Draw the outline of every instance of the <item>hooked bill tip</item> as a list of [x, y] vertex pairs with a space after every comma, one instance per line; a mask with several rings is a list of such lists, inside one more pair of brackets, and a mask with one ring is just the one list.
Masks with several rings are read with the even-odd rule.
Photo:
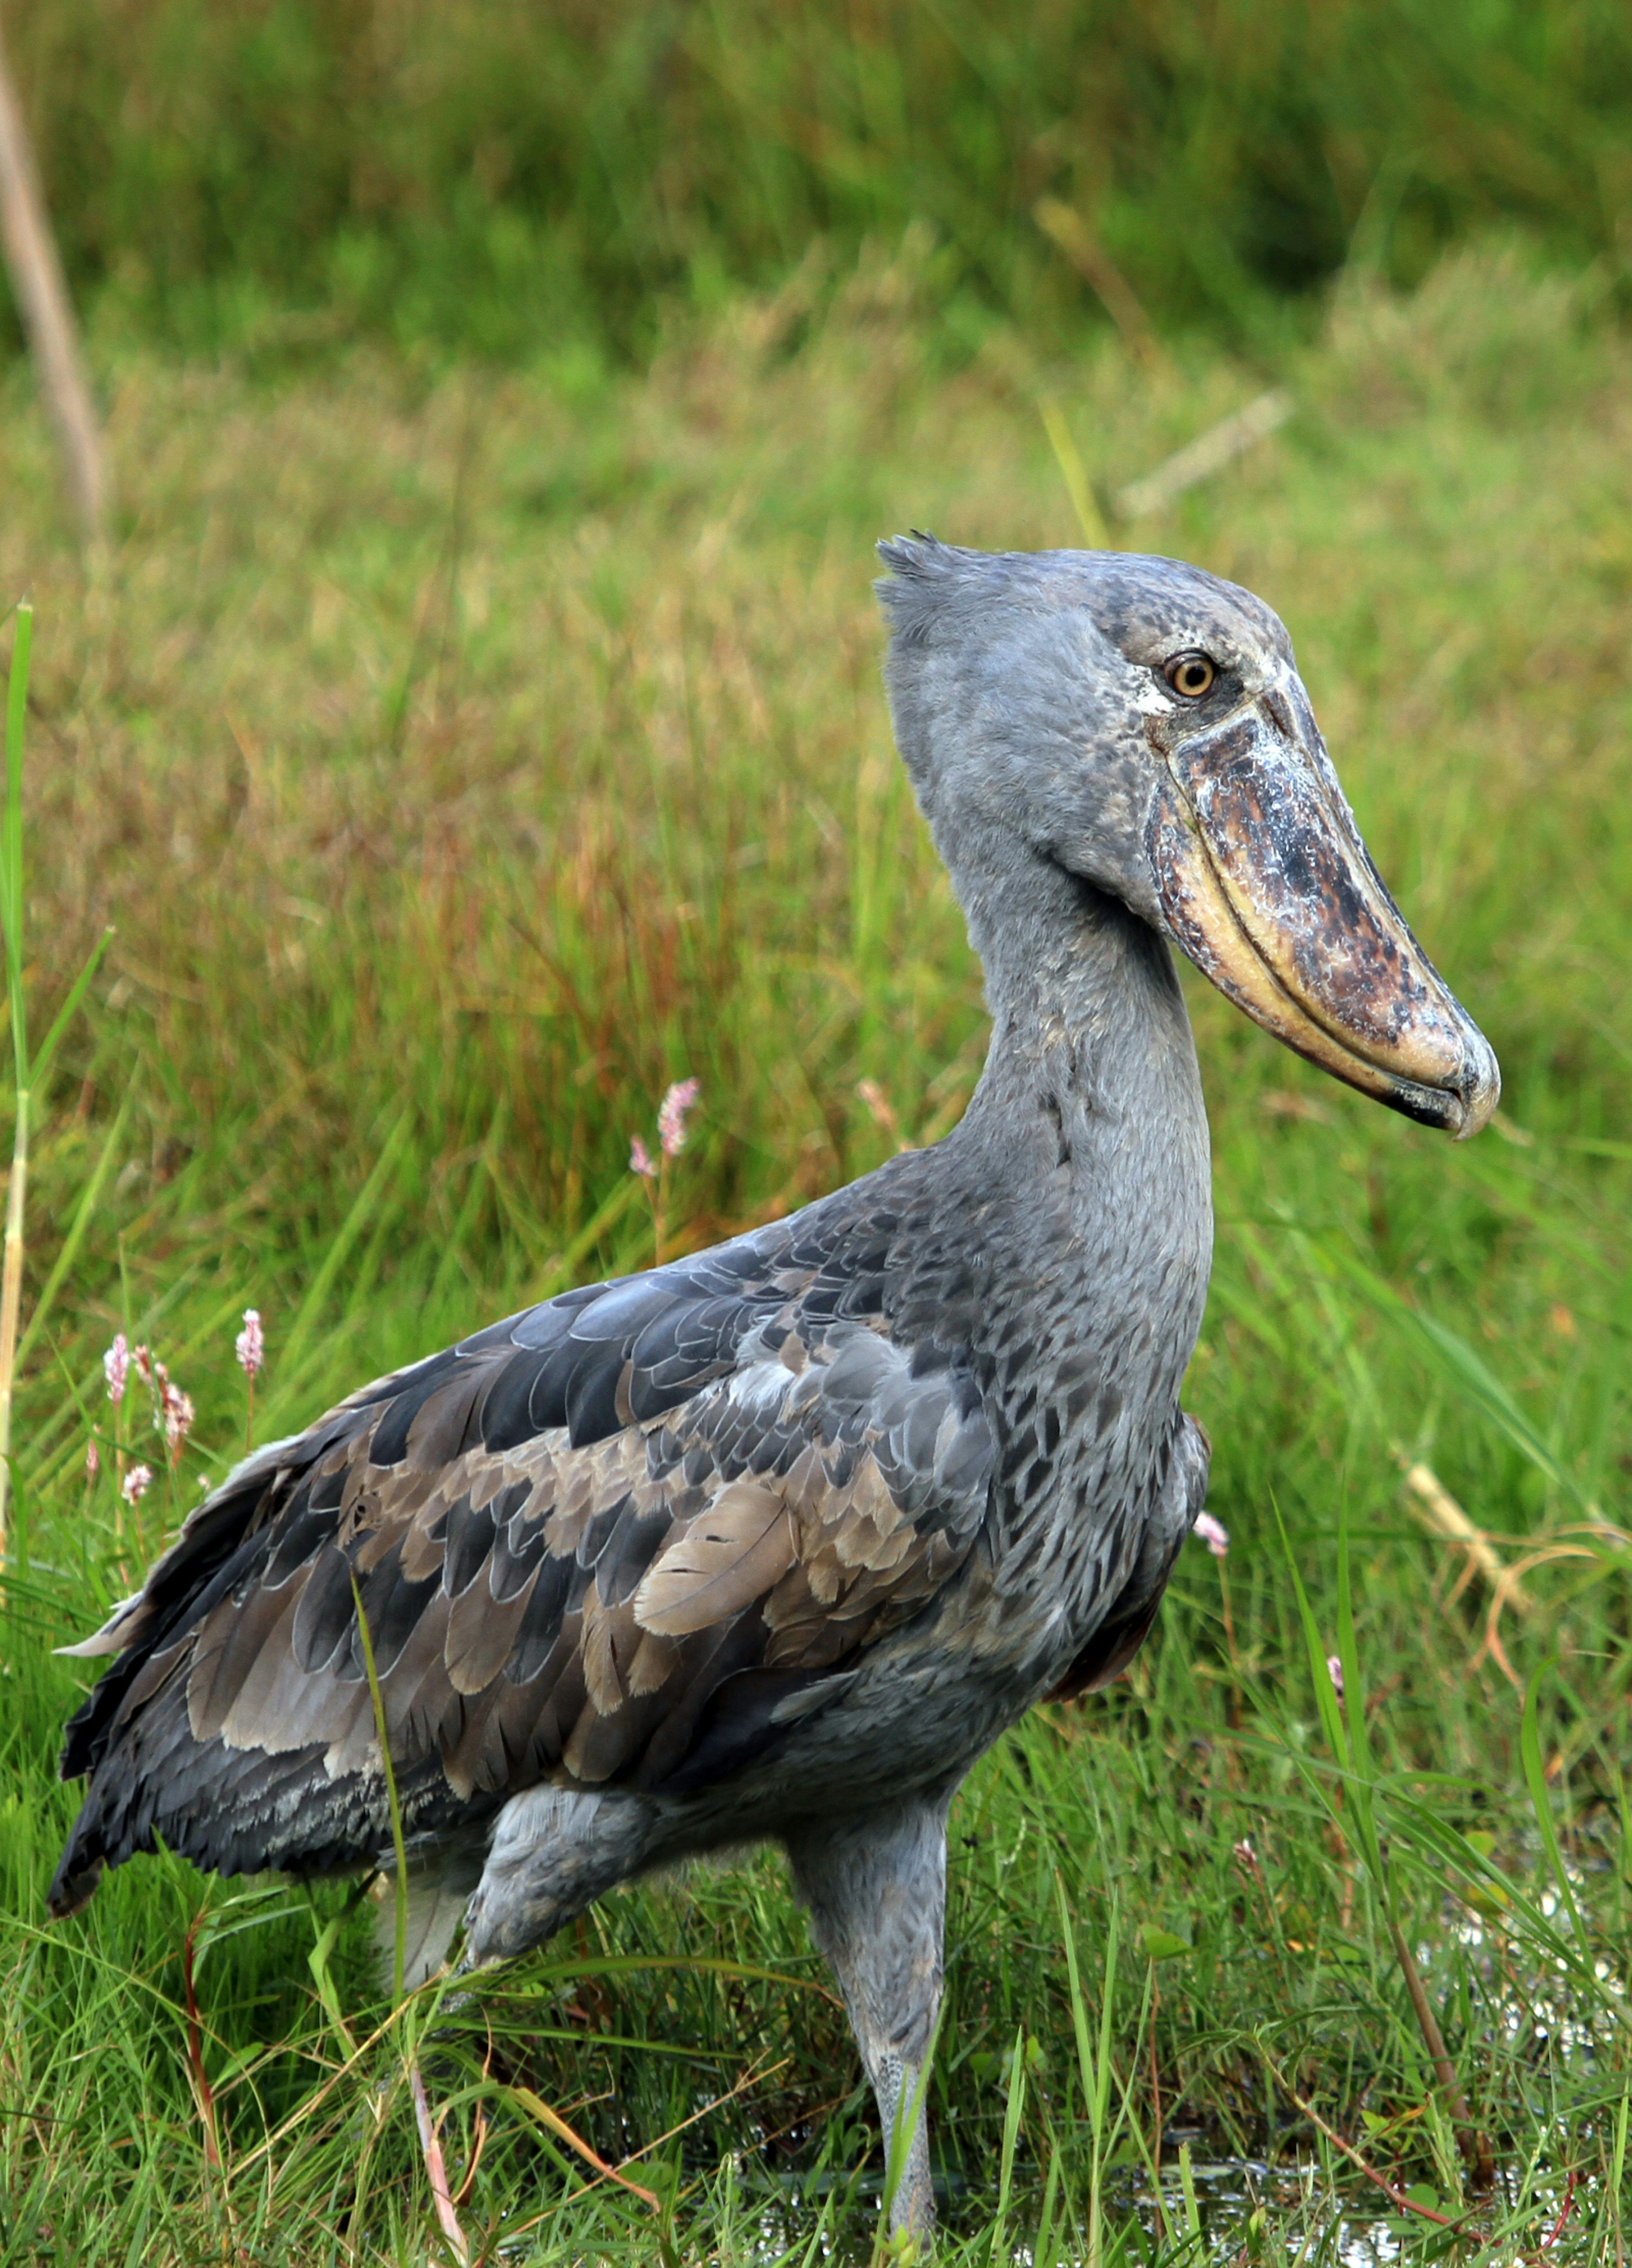
[[[1464, 1050], [1455, 1071], [1442, 1079], [1429, 1081], [1393, 1076], [1384, 1087], [1370, 1087], [1375, 1097], [1414, 1122], [1450, 1134], [1454, 1140], [1464, 1141], [1481, 1131], [1498, 1108], [1501, 1092], [1500, 1067], [1488, 1040], [1463, 1014]], [[1329, 1064], [1340, 1076], [1347, 1075], [1340, 1067]]]
[[1458, 1116], [1451, 1131], [1458, 1141], [1468, 1139], [1483, 1130], [1495, 1113], [1501, 1096], [1500, 1068], [1495, 1052], [1481, 1033], [1473, 1031], [1466, 1076], [1458, 1091]]

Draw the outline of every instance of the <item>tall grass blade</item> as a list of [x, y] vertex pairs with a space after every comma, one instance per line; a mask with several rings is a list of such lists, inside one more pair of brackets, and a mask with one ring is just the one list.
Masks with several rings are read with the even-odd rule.
[[1557, 1664], [1554, 1656], [1540, 1667], [1528, 1683], [1524, 1702], [1520, 1736], [1520, 1754], [1535, 1821], [1556, 1886], [1579, 1951], [1584, 1955], [1588, 1942], [1573, 1883], [1558, 1838], [1540, 1740], [1538, 1706], [1542, 1681]]
[[18, 606], [7, 693], [4, 830], [0, 839], [0, 939], [4, 939], [16, 1086], [20, 1094], [30, 1085], [24, 994], [23, 925], [22, 770], [32, 648], [33, 606], [26, 600]]
[[82, 1003], [115, 932], [110, 925], [103, 931], [79, 971], [33, 1057], [31, 1068], [31, 1082], [36, 1091], [44, 1085], [59, 1044]]
[[1045, 394], [1039, 398], [1040, 415], [1084, 542], [1089, 549], [1104, 550], [1113, 547], [1067, 422], [1055, 399]]
[[343, 1265], [370, 1221], [377, 1204], [407, 1145], [413, 1114], [406, 1109], [399, 1115], [385, 1139], [376, 1159], [314, 1274], [285, 1336], [283, 1354], [285, 1374], [294, 1369]]
[[394, 2007], [403, 2000], [408, 1922], [408, 1881], [402, 1821], [387, 1721], [373, 1644], [354, 1570], [351, 1581], [387, 1793], [395, 1860], [395, 1934], [392, 1995]]
[[998, 2198], [993, 2219], [989, 2256], [990, 2268], [997, 2268], [1005, 2250], [1015, 2156], [1026, 2091], [1026, 2036], [1023, 2026], [1016, 2032], [1012, 2050], [1000, 2152]]
[[76, 1206], [69, 1228], [38, 1297], [18, 1349], [17, 1360], [19, 1367], [25, 1363], [51, 1313], [53, 1303], [78, 1259], [87, 1230], [94, 1218], [127, 1126], [133, 1101], [128, 1090], [113, 1120]]
[[1435, 1317], [1416, 1307], [1334, 1240], [1315, 1248], [1369, 1300], [1375, 1309], [1414, 1343], [1427, 1357], [1432, 1368], [1464, 1399], [1487, 1418], [1560, 1491], [1590, 1514], [1598, 1509], [1589, 1496], [1532, 1425], [1510, 1393], [1485, 1361], [1461, 1336]]
[[14, 1069], [14, 1137], [6, 1204], [3, 1262], [0, 1265], [0, 1580], [9, 1555], [9, 1514], [12, 1484], [11, 1448], [24, 1263], [26, 1201], [32, 1097], [23, 984], [23, 897], [21, 780], [33, 623], [33, 607], [26, 601], [18, 608], [7, 697], [4, 829], [0, 845], [0, 935], [4, 939]]

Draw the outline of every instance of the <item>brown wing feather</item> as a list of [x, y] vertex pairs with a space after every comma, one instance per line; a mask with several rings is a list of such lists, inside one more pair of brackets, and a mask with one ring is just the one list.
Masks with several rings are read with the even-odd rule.
[[[377, 1667], [394, 1764], [420, 1815], [440, 1820], [550, 1777], [647, 1787], [696, 1786], [735, 1769], [778, 1733], [782, 1705], [820, 1705], [815, 1683], [934, 1597], [965, 1559], [986, 1513], [992, 1450], [978, 1391], [946, 1351], [897, 1344], [863, 1303], [838, 1229], [829, 1256], [790, 1225], [648, 1278], [566, 1295], [357, 1395], [297, 1440], [260, 1454], [211, 1498], [94, 1646], [122, 1656], [70, 1726], [65, 1770], [92, 1771], [92, 1788], [53, 1896], [80, 1896], [102, 1851], [117, 1860], [157, 1831], [209, 1863], [276, 1865], [291, 1846], [334, 1859], [383, 1821], [378, 1739], [358, 1624], [359, 1594]], [[196, 1793], [209, 1776], [247, 1791], [232, 1822], [201, 1822]], [[312, 1792], [303, 1815], [291, 1810], [278, 1760]], [[883, 1232], [870, 1219], [854, 1231], [869, 1267]]]
[[[820, 1395], [801, 1396], [816, 1438], [784, 1441], [780, 1471], [735, 1472], [743, 1418], [724, 1388], [685, 1410], [576, 1450], [560, 1428], [499, 1453], [478, 1447], [447, 1454], [467, 1426], [481, 1383], [457, 1377], [429, 1398], [414, 1420], [401, 1462], [385, 1469], [372, 1462], [373, 1423], [329, 1449], [313, 1480], [341, 1486], [334, 1532], [284, 1580], [221, 1598], [193, 1634], [187, 1696], [193, 1737], [277, 1752], [324, 1742], [331, 1770], [375, 1759], [350, 1585], [362, 1588], [398, 1769], [433, 1752], [457, 1793], [555, 1771], [591, 1784], [646, 1776], [641, 1764], [662, 1724], [694, 1718], [720, 1678], [754, 1662], [796, 1679], [838, 1665], [887, 1622], [921, 1602], [962, 1556], [935, 1526], [910, 1517], [888, 1484], [865, 1426], [823, 1427]], [[560, 1602], [551, 1641], [531, 1665], [518, 1661], [530, 1620], [546, 1593]], [[476, 1525], [485, 1543], [473, 1570], [456, 1569], [448, 1535]], [[772, 1380], [757, 1420], [766, 1433], [787, 1426], [786, 1397]], [[783, 1379], [790, 1389], [810, 1358], [796, 1342]]]
[[744, 1479], [726, 1484], [704, 1511], [677, 1531], [645, 1576], [633, 1599], [634, 1617], [643, 1630], [662, 1636], [683, 1637], [734, 1618], [769, 1594], [794, 1564], [797, 1552], [797, 1535], [792, 1512], [772, 1482]]

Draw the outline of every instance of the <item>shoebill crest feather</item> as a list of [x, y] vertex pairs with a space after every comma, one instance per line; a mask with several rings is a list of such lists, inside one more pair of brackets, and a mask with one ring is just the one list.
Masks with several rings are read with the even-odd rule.
[[1494, 1053], [1425, 957], [1369, 858], [1327, 756], [1281, 622], [1252, 594], [1178, 562], [1116, 554], [986, 555], [916, 536], [883, 544], [888, 688], [897, 744], [984, 966], [993, 1035], [979, 1086], [956, 1129], [786, 1219], [648, 1273], [571, 1291], [359, 1390], [297, 1436], [255, 1452], [193, 1514], [137, 1594], [75, 1653], [114, 1657], [69, 1725], [61, 1769], [89, 1784], [48, 1897], [54, 1916], [77, 1912], [103, 1873], [158, 1842], [223, 1874], [390, 1867], [391, 1825], [357, 1609], [366, 1616], [406, 1833], [414, 1976], [437, 1970], [462, 1927], [462, 1968], [526, 1953], [614, 1885], [655, 1867], [757, 1837], [779, 1842], [844, 1994], [885, 2126], [905, 2144], [894, 2225], [921, 2232], [934, 2217], [920, 2080], [940, 1994], [947, 1807], [971, 1765], [1032, 1703], [1104, 1684], [1140, 1647], [1207, 1487], [1207, 1441], [1178, 1402], [1207, 1292], [1212, 1237], [1207, 1120], [1171, 946], [1278, 1039], [1363, 1093], [1460, 1138], [1488, 1122], [1500, 1091]]

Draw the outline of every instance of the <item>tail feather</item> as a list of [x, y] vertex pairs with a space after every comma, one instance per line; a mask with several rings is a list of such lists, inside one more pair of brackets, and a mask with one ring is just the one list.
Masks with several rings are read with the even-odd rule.
[[[128, 1723], [96, 1767], [47, 1896], [55, 1918], [78, 1912], [93, 1894], [104, 1869], [163, 1845], [203, 1868], [229, 1876], [276, 1870], [306, 1875], [340, 1873], [376, 1866], [390, 1842], [389, 1808], [383, 1778], [377, 1770], [328, 1774], [323, 1741], [281, 1752], [230, 1746], [219, 1736], [196, 1742], [188, 1724], [183, 1673]], [[399, 1795], [405, 1821], [414, 1832], [437, 1832], [487, 1818], [498, 1808], [498, 1798], [482, 1794], [461, 1800], [449, 1787], [435, 1756], [399, 1776]]]

